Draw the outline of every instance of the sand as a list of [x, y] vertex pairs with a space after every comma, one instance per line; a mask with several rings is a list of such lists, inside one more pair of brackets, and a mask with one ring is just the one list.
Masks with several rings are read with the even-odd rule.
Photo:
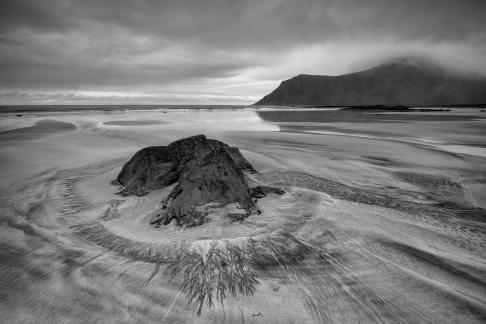
[[[142, 111], [47, 113], [4, 114], [0, 120], [0, 190], [1, 194], [0, 215], [0, 316], [12, 323], [134, 323], [378, 323], [483, 323], [486, 319], [486, 210], [486, 161], [482, 151], [486, 122], [476, 110], [433, 113], [371, 114], [361, 119], [356, 113], [331, 111], [246, 110]], [[257, 202], [261, 215], [253, 215], [242, 222], [230, 222], [222, 209], [210, 215], [211, 222], [195, 228], [182, 228], [172, 225], [156, 228], [149, 223], [171, 188], [157, 190], [144, 197], [122, 197], [116, 194], [119, 188], [111, 184], [124, 162], [137, 150], [148, 145], [164, 145], [178, 138], [201, 133], [238, 147], [260, 173], [247, 176], [251, 184], [265, 184], [283, 188], [284, 196], [270, 195]], [[258, 281], [251, 296], [238, 292], [211, 306], [204, 304], [200, 315], [189, 305], [179, 289], [184, 280], [183, 271], [171, 277], [174, 261], [183, 252], [207, 257], [213, 243], [224, 252], [227, 246], [235, 246], [245, 253], [245, 269], [254, 272]]]

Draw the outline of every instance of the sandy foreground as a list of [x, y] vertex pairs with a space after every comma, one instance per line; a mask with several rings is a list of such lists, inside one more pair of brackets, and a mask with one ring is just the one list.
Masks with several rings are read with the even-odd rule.
[[[332, 111], [246, 110], [197, 110], [85, 112], [6, 114], [0, 115], [0, 318], [7, 323], [484, 323], [486, 319], [486, 210], [486, 114], [472, 109], [435, 113], [368, 114]], [[111, 184], [123, 165], [138, 149], [152, 145], [164, 145], [184, 136], [202, 134], [238, 147], [259, 172], [248, 177], [250, 183], [271, 185], [286, 190], [284, 196], [272, 195], [257, 201], [262, 215], [253, 215], [240, 223], [231, 223], [222, 211], [213, 214], [210, 222], [199, 227], [183, 229], [170, 225], [155, 229], [149, 221], [171, 188], [154, 191], [143, 197], [122, 197], [116, 194], [119, 188]], [[211, 249], [226, 255], [228, 247], [236, 249], [246, 273], [216, 283], [242, 285], [245, 289], [227, 293], [211, 305], [204, 299], [200, 315], [180, 287], [185, 283], [184, 270], [174, 271], [175, 261], [181, 254], [202, 259], [205, 266], [189, 273], [204, 281], [209, 272], [232, 266], [218, 263], [220, 268], [209, 270]], [[253, 275], [256, 282], [246, 280]]]

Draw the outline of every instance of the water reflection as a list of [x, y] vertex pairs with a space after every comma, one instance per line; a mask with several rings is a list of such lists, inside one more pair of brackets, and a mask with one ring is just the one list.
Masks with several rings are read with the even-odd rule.
[[132, 131], [138, 131], [134, 128], [144, 128], [148, 126], [152, 129], [157, 128], [162, 129], [191, 129], [204, 131], [205, 129], [218, 131], [225, 130], [246, 131], [244, 130], [265, 131], [279, 131], [278, 127], [262, 119], [260, 115], [253, 110], [246, 109], [222, 110], [217, 109], [203, 110], [189, 110], [175, 109], [173, 110], [158, 110], [138, 111], [134, 110], [124, 111], [77, 111], [61, 113], [55, 112], [29, 113], [25, 113], [20, 117], [13, 114], [4, 114], [0, 119], [0, 131], [4, 131], [28, 127], [35, 125], [38, 121], [49, 120], [74, 124], [80, 129], [84, 129], [86, 124], [94, 125], [99, 128], [114, 126], [120, 127], [129, 126]]

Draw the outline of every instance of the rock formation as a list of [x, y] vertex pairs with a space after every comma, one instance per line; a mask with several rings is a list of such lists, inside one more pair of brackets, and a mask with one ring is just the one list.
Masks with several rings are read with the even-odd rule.
[[249, 216], [256, 209], [253, 203], [243, 171], [254, 172], [253, 166], [243, 157], [238, 149], [216, 140], [207, 139], [203, 134], [175, 141], [167, 146], [160, 146], [144, 148], [135, 154], [123, 167], [116, 181], [125, 187], [119, 193], [125, 195], [144, 195], [150, 190], [162, 188], [172, 184], [177, 183], [164, 203], [162, 211], [154, 224], [167, 224], [174, 218], [179, 226], [195, 226], [205, 223], [209, 208], [218, 207], [233, 203], [240, 209], [246, 211], [245, 216]]
[[486, 104], [486, 77], [475, 73], [459, 72], [427, 59], [421, 58], [401, 58], [390, 61], [367, 70], [338, 76], [300, 75], [284, 81], [271, 93], [256, 103], [258, 105], [305, 105], [328, 106], [397, 105], [415, 106], [426, 105], [443, 105]]
[[216, 140], [207, 139], [204, 135], [198, 135], [176, 141], [166, 146], [153, 146], [142, 149], [135, 154], [123, 167], [117, 178], [118, 183], [124, 186], [120, 194], [125, 195], [136, 195], [141, 196], [146, 194], [150, 190], [163, 188], [178, 181], [182, 174], [186, 173], [196, 160], [213, 151], [222, 149], [230, 156], [237, 168], [246, 171], [255, 172], [250, 163], [242, 156], [238, 148], [231, 147], [224, 143]]

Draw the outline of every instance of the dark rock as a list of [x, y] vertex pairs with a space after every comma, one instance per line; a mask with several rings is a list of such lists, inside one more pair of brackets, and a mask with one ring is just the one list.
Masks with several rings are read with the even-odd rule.
[[150, 190], [161, 188], [177, 183], [163, 204], [163, 208], [157, 220], [152, 224], [169, 224], [174, 218], [179, 226], [199, 226], [207, 221], [206, 217], [209, 212], [207, 208], [201, 207], [210, 204], [213, 208], [215, 203], [219, 206], [231, 203], [238, 203], [240, 207], [246, 211], [246, 216], [250, 215], [255, 209], [248, 188], [247, 182], [243, 171], [254, 172], [253, 166], [241, 155], [238, 149], [216, 140], [209, 140], [203, 135], [198, 135], [173, 142], [167, 146], [149, 147], [141, 150], [134, 155], [130, 161], [125, 164], [117, 179], [124, 187], [120, 193], [124, 195], [144, 195]]
[[259, 199], [265, 197], [269, 194], [274, 194], [281, 195], [285, 194], [285, 191], [279, 188], [269, 187], [271, 186], [264, 186], [260, 185], [253, 188], [250, 188], [249, 191], [251, 197]]
[[178, 181], [182, 174], [186, 172], [191, 162], [215, 150], [222, 149], [230, 156], [234, 163], [239, 169], [251, 172], [255, 172], [250, 163], [243, 157], [237, 148], [233, 148], [222, 142], [215, 140], [207, 139], [203, 134], [175, 141], [167, 146], [154, 146], [145, 148], [137, 152], [123, 167], [116, 180], [125, 187], [120, 192], [121, 195], [136, 195], [141, 196], [147, 193], [151, 190], [163, 188]]

